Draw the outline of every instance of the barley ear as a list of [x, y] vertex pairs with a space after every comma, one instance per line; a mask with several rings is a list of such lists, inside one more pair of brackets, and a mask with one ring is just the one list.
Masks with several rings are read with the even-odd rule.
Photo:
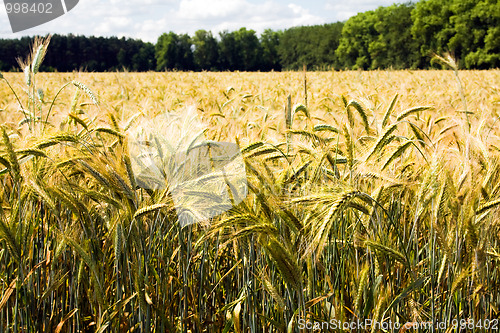
[[366, 264], [360, 274], [358, 286], [355, 301], [354, 303], [356, 311], [360, 314], [362, 314], [361, 304], [363, 299], [364, 290], [368, 283], [370, 266]]
[[352, 140], [350, 131], [346, 125], [344, 123], [343, 130], [343, 134], [345, 139], [347, 163], [350, 171], [351, 170], [352, 170], [353, 165], [354, 153], [353, 141]]
[[350, 106], [354, 107], [355, 110], [357, 110], [362, 120], [365, 130], [368, 133], [366, 134], [370, 134], [370, 130], [367, 113], [366, 112], [364, 108], [358, 102], [354, 100], [351, 100], [348, 104], [347, 108], [352, 107]]
[[271, 240], [264, 246], [270, 255], [284, 279], [288, 284], [296, 290], [300, 290], [300, 287], [302, 283], [301, 273], [294, 256], [282, 245], [283, 244], [272, 237]]
[[386, 145], [392, 140], [390, 136], [397, 128], [398, 123], [395, 123], [389, 127], [379, 139], [373, 147], [369, 153], [365, 160], [369, 160], [372, 156], [382, 150], [382, 148]]
[[419, 112], [431, 109], [433, 109], [433, 107], [431, 106], [417, 106], [419, 107], [415, 107], [408, 109], [404, 111], [399, 115], [398, 116], [396, 120], [398, 122], [411, 115]]
[[386, 167], [390, 165], [392, 161], [401, 156], [413, 143], [413, 141], [409, 140], [402, 145], [397, 148], [394, 152], [384, 164], [382, 168], [383, 171]]
[[49, 35], [48, 37], [43, 40], [37, 39], [35, 39], [34, 49], [35, 48], [36, 48], [35, 55], [34, 53], [32, 64], [31, 63], [33, 74], [37, 74], [45, 56], [50, 42], [51, 36]]
[[17, 157], [10, 139], [5, 127], [2, 126], [2, 130], [3, 142], [7, 150], [7, 161], [9, 162], [14, 180], [17, 182], [21, 179], [21, 175], [19, 163]]
[[72, 82], [74, 86], [86, 93], [87, 95], [92, 101], [95, 105], [99, 105], [99, 102], [96, 96], [87, 86], [80, 82], [75, 80], [72, 81]]
[[397, 93], [393, 98], [385, 114], [381, 125], [383, 129], [387, 124], [390, 118], [392, 111], [393, 110], [396, 103], [399, 95]]

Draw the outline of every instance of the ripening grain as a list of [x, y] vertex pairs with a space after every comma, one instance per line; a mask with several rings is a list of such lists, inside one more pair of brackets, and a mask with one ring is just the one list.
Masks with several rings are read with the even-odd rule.
[[[38, 73], [27, 90], [24, 74], [5, 74], [0, 83], [0, 122], [4, 124], [0, 156], [0, 331], [140, 332], [250, 332], [299, 331], [301, 321], [360, 320], [411, 322], [494, 319], [499, 317], [500, 199], [500, 74], [499, 70], [458, 72], [464, 91], [462, 96], [452, 71], [307, 72], [307, 100], [304, 95], [304, 73]], [[136, 185], [127, 145], [127, 133], [144, 117], [150, 118], [164, 112], [181, 113], [193, 106], [207, 127], [207, 140], [237, 142], [243, 150], [250, 193], [246, 199], [228, 212], [211, 219], [208, 224], [179, 227], [173, 202], [167, 190], [144, 190]], [[18, 94], [22, 110], [6, 79]], [[80, 83], [67, 85], [51, 103], [61, 87], [74, 81]]]

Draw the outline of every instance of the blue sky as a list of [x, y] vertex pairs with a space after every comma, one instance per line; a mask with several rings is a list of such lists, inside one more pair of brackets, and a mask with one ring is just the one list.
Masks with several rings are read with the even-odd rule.
[[27, 35], [55, 33], [64, 34], [68, 33], [101, 36], [111, 36], [140, 38], [147, 41], [155, 42], [161, 33], [170, 31], [193, 34], [198, 29], [210, 30], [215, 33], [225, 30], [235, 30], [243, 26], [261, 32], [267, 28], [277, 30], [295, 26], [328, 23], [345, 20], [356, 13], [395, 3], [391, 0], [350, 0], [346, 1], [334, 0], [317, 1], [279, 0], [127, 0], [80, 0], [79, 4], [67, 14], [41, 26], [13, 34], [11, 30], [4, 6], [0, 6], [0, 38], [16, 38]]

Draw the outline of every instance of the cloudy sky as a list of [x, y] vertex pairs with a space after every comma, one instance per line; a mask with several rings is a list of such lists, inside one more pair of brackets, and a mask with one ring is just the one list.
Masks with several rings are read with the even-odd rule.
[[0, 38], [17, 38], [28, 35], [55, 33], [64, 34], [68, 33], [101, 36], [111, 36], [139, 38], [148, 41], [155, 42], [161, 33], [170, 31], [193, 34], [197, 29], [205, 29], [217, 33], [226, 29], [232, 31], [244, 26], [259, 33], [268, 28], [276, 30], [295, 26], [328, 23], [345, 20], [356, 13], [395, 3], [391, 0], [310, 0], [306, 1], [294, 0], [124, 0], [80, 0], [79, 4], [65, 15], [43, 25], [14, 34], [11, 30], [4, 5], [0, 7]]

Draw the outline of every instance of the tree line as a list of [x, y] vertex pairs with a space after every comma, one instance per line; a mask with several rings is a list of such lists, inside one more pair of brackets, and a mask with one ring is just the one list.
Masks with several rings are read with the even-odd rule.
[[[171, 32], [162, 34], [154, 44], [135, 39], [53, 35], [42, 71], [70, 71], [77, 69], [92, 71], [111, 71], [127, 69], [133, 71], [171, 70], [190, 71], [262, 71], [299, 70], [305, 65], [310, 69], [401, 69], [405, 68], [422, 69], [434, 66], [430, 60], [433, 54], [451, 53], [459, 62], [460, 68], [475, 69], [500, 68], [500, 2], [496, 0], [426, 0], [415, 3], [397, 4], [357, 14], [346, 21], [322, 25], [295, 27], [281, 31], [266, 30], [259, 36], [255, 31], [244, 28], [231, 32], [224, 31], [215, 36], [211, 31], [199, 30], [192, 36]], [[6, 39], [0, 40], [0, 70], [6, 71], [16, 69], [16, 57], [26, 54], [32, 39], [25, 37], [18, 40]]]
[[[113, 37], [109, 38], [101, 37], [92, 37], [69, 35], [56, 35], [52, 36], [46, 56], [40, 70], [45, 71], [55, 71], [66, 72], [75, 70], [96, 71], [112, 71], [126, 69], [134, 71], [147, 71], [156, 69], [155, 50], [154, 44], [144, 42], [140, 40]], [[19, 66], [16, 59], [25, 56], [30, 48], [34, 38], [24, 37], [20, 39], [0, 39], [0, 71], [16, 70]]]

